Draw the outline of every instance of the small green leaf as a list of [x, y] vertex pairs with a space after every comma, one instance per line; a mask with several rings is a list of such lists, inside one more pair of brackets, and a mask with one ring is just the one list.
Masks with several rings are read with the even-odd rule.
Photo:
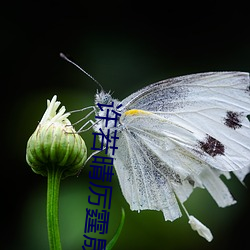
[[125, 212], [123, 208], [122, 209], [122, 215], [121, 219], [120, 224], [116, 232], [116, 233], [112, 239], [108, 244], [106, 247], [106, 250], [111, 250], [115, 244], [119, 237], [123, 227], [125, 220]]

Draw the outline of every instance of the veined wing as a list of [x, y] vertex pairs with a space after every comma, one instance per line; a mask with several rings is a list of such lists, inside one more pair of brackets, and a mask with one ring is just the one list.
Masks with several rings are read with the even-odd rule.
[[[125, 110], [146, 110], [165, 118], [171, 123], [193, 133], [194, 137], [192, 152], [197, 153], [201, 160], [213, 167], [225, 171], [232, 171], [237, 170], [236, 174], [241, 181], [250, 168], [250, 162], [249, 158], [250, 152], [250, 124], [246, 116], [250, 113], [250, 92], [249, 77], [247, 73], [237, 72], [213, 72], [207, 73], [197, 74], [174, 78], [156, 83], [148, 86], [126, 98], [123, 102], [125, 106]], [[178, 131], [173, 131], [176, 140], [182, 140], [182, 136]], [[187, 141], [181, 141], [183, 147], [187, 147]]]
[[[227, 188], [219, 177], [219, 171], [211, 168], [207, 163], [199, 159], [195, 154], [190, 153], [194, 146], [195, 136], [192, 132], [175, 125], [160, 116], [147, 112], [135, 112], [129, 111], [121, 117], [121, 122], [123, 128], [118, 141], [118, 148], [116, 152], [115, 166], [123, 194], [130, 205], [132, 210], [139, 210], [150, 209], [163, 211], [165, 220], [173, 220], [181, 216], [180, 210], [175, 195], [182, 202], [186, 201], [195, 186], [205, 187], [213, 197], [219, 206], [223, 207], [235, 203]], [[178, 134], [179, 138], [174, 135]], [[185, 141], [185, 146], [182, 145]]]
[[[204, 73], [194, 74], [172, 78], [154, 83], [143, 88], [132, 94], [123, 100], [122, 103], [126, 110], [134, 109], [138, 109], [157, 112], [155, 111], [172, 112], [181, 111], [182, 109], [186, 110], [187, 106], [191, 107], [198, 103], [199, 106], [207, 107], [212, 104], [205, 99], [204, 98], [204, 94], [208, 97], [209, 93], [205, 94], [208, 89], [221, 90], [223, 94], [226, 89], [231, 91], [229, 97], [249, 103], [250, 88], [249, 81], [249, 74], [242, 72], [210, 72]], [[214, 98], [217, 103], [221, 102], [221, 98], [218, 99]], [[232, 99], [228, 101], [230, 106]], [[225, 99], [225, 104], [227, 104]]]

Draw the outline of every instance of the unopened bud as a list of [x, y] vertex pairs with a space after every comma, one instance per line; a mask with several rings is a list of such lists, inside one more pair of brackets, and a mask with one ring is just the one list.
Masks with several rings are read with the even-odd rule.
[[49, 168], [59, 168], [59, 170], [63, 172], [61, 177], [65, 177], [77, 174], [82, 167], [87, 157], [87, 151], [85, 143], [79, 134], [77, 134], [67, 117], [71, 114], [69, 113], [65, 113], [66, 109], [63, 105], [57, 113], [56, 112], [61, 102], [56, 101], [57, 96], [54, 96], [51, 101], [47, 100], [47, 109], [44, 114], [41, 121], [34, 132], [29, 139], [27, 145], [26, 159], [28, 164], [29, 164], [34, 172], [46, 176], [48, 172]]

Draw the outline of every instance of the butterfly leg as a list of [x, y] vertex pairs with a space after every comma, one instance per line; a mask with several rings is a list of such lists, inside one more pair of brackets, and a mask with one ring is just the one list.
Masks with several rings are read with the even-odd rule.
[[[89, 120], [81, 126], [78, 130], [77, 133], [80, 133], [85, 132], [89, 130], [99, 122], [99, 121], [94, 122], [93, 120]], [[85, 128], [88, 124], [91, 124], [89, 127]], [[76, 122], [79, 123], [79, 122], [80, 121]], [[82, 118], [81, 121], [83, 120]]]
[[[89, 113], [88, 113], [82, 118], [73, 124], [72, 125], [74, 126], [82, 122], [91, 116], [93, 113], [96, 114], [96, 110], [95, 106], [88, 106], [90, 107], [86, 107], [78, 110], [70, 111], [70, 115], [71, 114], [79, 112], [82, 112], [86, 110], [90, 110]], [[91, 120], [89, 120], [83, 124], [78, 130], [77, 133], [88, 131], [90, 129], [97, 123]], [[89, 124], [92, 124], [87, 128], [85, 127]]]

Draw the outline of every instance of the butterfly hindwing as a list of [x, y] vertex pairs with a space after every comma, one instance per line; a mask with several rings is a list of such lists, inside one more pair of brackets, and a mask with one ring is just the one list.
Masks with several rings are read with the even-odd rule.
[[[142, 114], [133, 115], [126, 115], [121, 118], [121, 124], [126, 124], [120, 136], [118, 143], [118, 149], [116, 152], [115, 163], [119, 180], [121, 185], [122, 191], [132, 210], [141, 210], [145, 209], [158, 210], [162, 210], [166, 220], [173, 220], [177, 218], [181, 215], [175, 195], [177, 195], [179, 200], [183, 202], [187, 199], [192, 192], [194, 187], [198, 186], [207, 189], [216, 201], [219, 206], [223, 207], [234, 203], [233, 198], [225, 185], [219, 177], [220, 174], [206, 163], [202, 161], [181, 145], [185, 140], [190, 141], [188, 148], [192, 146], [193, 134], [189, 131], [183, 130], [182, 136], [183, 140], [181, 143], [171, 136], [170, 131], [176, 129], [176, 131], [183, 128], [176, 128], [164, 118], [151, 114]], [[219, 195], [217, 188], [221, 189]]]
[[169, 181], [170, 181], [168, 176], [164, 176], [160, 174], [155, 165], [156, 163], [159, 164], [159, 162], [152, 151], [144, 146], [143, 141], [135, 135], [133, 135], [133, 131], [123, 131], [118, 140], [118, 149], [115, 156], [115, 162], [116, 170], [123, 194], [130, 206], [132, 210], [138, 210], [138, 211], [147, 209], [156, 210], [162, 210], [166, 219], [173, 221], [181, 215], [179, 207], [173, 190]]

